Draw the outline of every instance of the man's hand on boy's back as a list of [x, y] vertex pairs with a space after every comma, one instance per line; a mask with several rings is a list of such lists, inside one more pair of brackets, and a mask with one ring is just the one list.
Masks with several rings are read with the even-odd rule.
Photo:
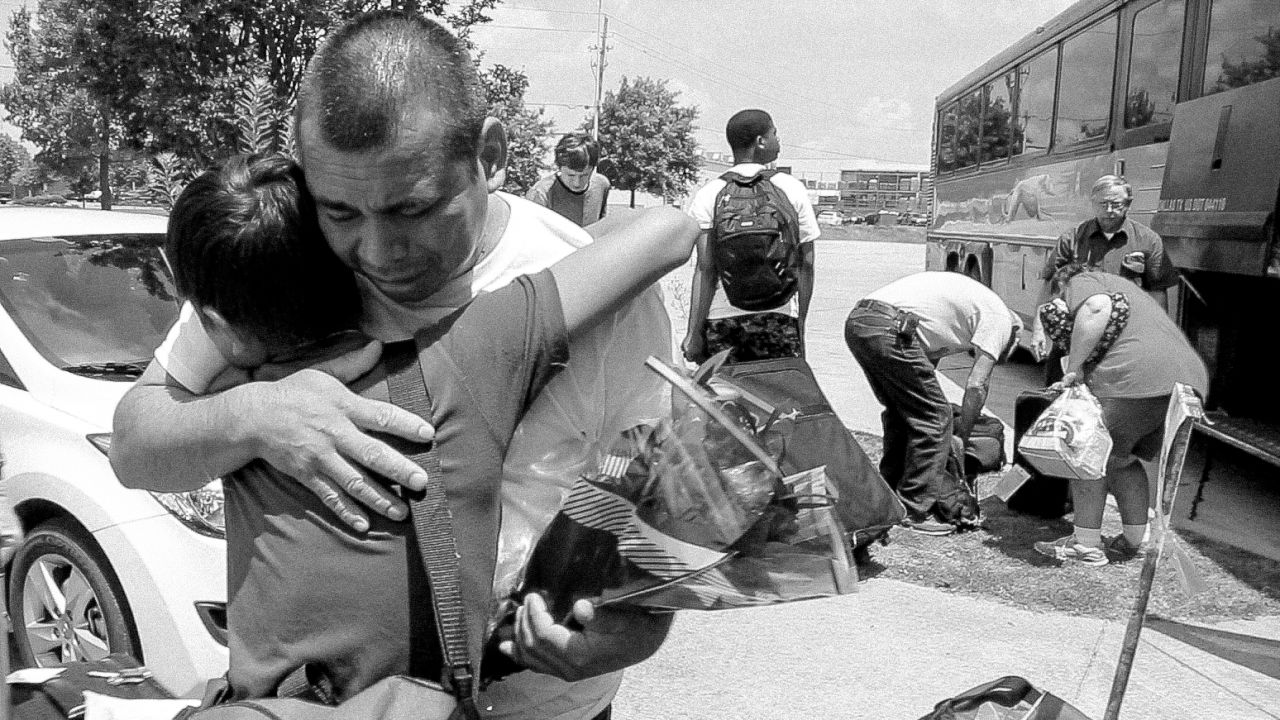
[[[265, 366], [254, 372], [256, 380], [275, 380], [265, 385], [263, 391], [273, 396], [264, 403], [283, 424], [280, 435], [263, 432], [261, 458], [302, 483], [350, 526], [363, 532], [369, 525], [361, 505], [396, 520], [407, 518], [407, 506], [378, 483], [369, 481], [369, 470], [414, 490], [422, 489], [427, 482], [425, 471], [386, 444], [369, 436], [370, 431], [426, 440], [434, 438], [434, 428], [420, 417], [389, 403], [364, 398], [345, 387], [378, 365], [382, 344], [373, 341], [360, 348], [302, 370], [293, 365]], [[270, 414], [263, 419], [262, 428], [274, 427]]]
[[251, 382], [211, 395], [193, 395], [178, 385], [154, 362], [117, 407], [110, 458], [119, 479], [128, 487], [167, 492], [193, 490], [212, 478], [228, 474], [259, 458], [301, 482], [344, 522], [360, 532], [369, 526], [362, 506], [393, 519], [407, 518], [407, 506], [369, 478], [372, 473], [415, 490], [425, 486], [426, 476], [420, 467], [369, 433], [383, 433], [415, 440], [431, 440], [435, 429], [415, 414], [388, 403], [359, 396], [344, 385], [369, 372], [380, 361], [381, 345], [373, 343], [312, 368], [292, 372], [276, 382]]

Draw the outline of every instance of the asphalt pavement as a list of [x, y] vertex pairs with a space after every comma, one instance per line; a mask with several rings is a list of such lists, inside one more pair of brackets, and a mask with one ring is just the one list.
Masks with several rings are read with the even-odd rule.
[[[1004, 675], [1020, 675], [1069, 702], [1095, 720], [1103, 718], [1125, 631], [1125, 623], [1021, 609], [993, 601], [887, 579], [871, 578], [859, 583], [855, 594], [758, 609], [678, 613], [670, 638], [653, 658], [628, 670], [615, 704], [615, 717], [628, 720], [697, 718], [774, 719], [911, 720], [927, 713], [938, 701]], [[879, 406], [843, 342], [843, 320], [855, 301], [877, 286], [923, 268], [923, 246], [880, 243], [818, 243], [818, 279], [807, 330], [807, 357], [835, 409], [851, 428], [880, 434]], [[1149, 629], [1143, 632], [1120, 717], [1168, 720], [1280, 720], [1280, 681]], [[1206, 626], [1211, 628], [1280, 642], [1280, 616]], [[1012, 366], [1001, 373], [1004, 400], [993, 398], [992, 407], [1009, 409], [1020, 382], [1036, 383], [1035, 366]], [[968, 372], [964, 367], [944, 367], [940, 377], [945, 392], [957, 401], [962, 392], [951, 376]], [[683, 333], [682, 301], [667, 294], [677, 336]], [[674, 287], [688, 288], [686, 267]]]

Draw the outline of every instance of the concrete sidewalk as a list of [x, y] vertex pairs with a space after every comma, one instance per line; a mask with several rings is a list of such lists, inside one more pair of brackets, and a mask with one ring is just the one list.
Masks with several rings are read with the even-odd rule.
[[[1103, 717], [1125, 629], [1124, 623], [1053, 614], [1034, 613], [994, 602], [896, 581], [871, 579], [859, 584], [859, 593], [835, 598], [719, 613], [680, 612], [669, 640], [654, 658], [628, 671], [614, 707], [618, 718], [711, 719], [915, 720], [929, 711], [936, 702], [1003, 675], [1018, 675], [1072, 703], [1094, 720]], [[1267, 720], [1280, 714], [1280, 682], [1146, 629], [1142, 636], [1121, 717], [1169, 720]], [[1232, 622], [1223, 629], [1280, 640], [1280, 622]]]
[[[992, 601], [896, 581], [872, 578], [860, 583], [854, 595], [770, 607], [717, 613], [679, 612], [671, 637], [655, 657], [628, 671], [614, 708], [619, 718], [912, 720], [926, 714], [936, 702], [1003, 675], [1020, 675], [1071, 703], [1095, 720], [1103, 718], [1127, 623], [1024, 610]], [[1120, 716], [1166, 720], [1263, 720], [1280, 718], [1280, 681], [1217, 657], [1147, 628], [1143, 633]], [[849, 427], [880, 435], [879, 406], [856, 365], [842, 370], [838, 382], [819, 376], [825, 391]], [[1218, 629], [1280, 641], [1280, 617], [1215, 624]], [[939, 375], [947, 396], [957, 401], [963, 390]]]
[[[1024, 610], [993, 601], [892, 580], [872, 578], [860, 583], [856, 594], [765, 608], [714, 613], [680, 612], [669, 640], [652, 659], [628, 671], [614, 706], [619, 719], [770, 719], [913, 720], [929, 712], [936, 702], [1003, 675], [1018, 675], [1070, 702], [1094, 720], [1102, 720], [1127, 623]], [[1143, 632], [1120, 717], [1168, 720], [1280, 720], [1280, 682], [1148, 629]], [[881, 435], [880, 406], [842, 341], [843, 318], [851, 305], [848, 285], [838, 301], [827, 301], [820, 281], [810, 312], [807, 357], [835, 410], [850, 428]], [[863, 273], [852, 276], [854, 297], [911, 270], [898, 248], [870, 245], [856, 249]], [[1280, 641], [1280, 616], [1212, 625], [1218, 629]], [[675, 336], [683, 338], [684, 316], [669, 294]], [[940, 374], [945, 394], [957, 403], [963, 390]], [[849, 251], [819, 244], [819, 254]]]

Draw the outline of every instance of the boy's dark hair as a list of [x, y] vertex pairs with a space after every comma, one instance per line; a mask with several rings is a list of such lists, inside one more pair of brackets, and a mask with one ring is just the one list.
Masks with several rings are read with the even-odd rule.
[[773, 126], [772, 118], [767, 112], [757, 109], [746, 109], [738, 112], [731, 117], [726, 126], [726, 137], [732, 150], [739, 151], [748, 149], [755, 143], [757, 138], [766, 134]]
[[230, 158], [218, 169], [207, 171], [191, 182], [175, 201], [168, 223], [166, 252], [179, 293], [195, 305], [214, 309], [235, 327], [253, 333], [272, 348], [285, 349], [324, 338], [338, 331], [355, 328], [362, 309], [354, 275], [328, 246], [318, 226], [314, 202], [306, 189], [300, 167], [286, 156], [239, 156]]
[[597, 165], [599, 160], [599, 144], [586, 133], [570, 133], [561, 138], [555, 148], [555, 163], [557, 167], [567, 167], [572, 170], [580, 172]]

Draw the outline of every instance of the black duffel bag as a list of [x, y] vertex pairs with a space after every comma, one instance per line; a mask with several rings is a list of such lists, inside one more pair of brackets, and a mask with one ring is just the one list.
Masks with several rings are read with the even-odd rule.
[[795, 410], [794, 425], [779, 464], [782, 471], [788, 475], [826, 465], [826, 474], [839, 493], [836, 507], [839, 518], [853, 539], [855, 547], [861, 547], [886, 534], [891, 527], [901, 523], [905, 516], [905, 508], [855, 438], [834, 411], [818, 384], [808, 363], [803, 358], [783, 358], [721, 365], [714, 373], [769, 404]]
[[85, 691], [125, 699], [172, 699], [173, 695], [164, 690], [136, 660], [126, 654], [111, 654], [99, 660], [67, 663], [56, 677], [39, 684], [15, 683], [9, 686], [11, 705], [9, 717], [13, 720], [59, 720], [84, 716]]
[[[964, 450], [964, 474], [971, 479], [981, 474], [1001, 470], [1007, 461], [1005, 446], [1005, 425], [998, 418], [980, 413], [976, 418]], [[957, 423], [962, 413], [962, 408], [952, 402], [953, 417]]]
[[1018, 441], [1058, 395], [1058, 392], [1046, 389], [1035, 389], [1022, 392], [1015, 401], [1014, 434], [1014, 452], [1013, 461], [1030, 475], [1008, 499], [1006, 503], [1009, 510], [1017, 513], [1049, 519], [1058, 519], [1073, 510], [1068, 479], [1042, 475], [1023, 459], [1017, 448]]

